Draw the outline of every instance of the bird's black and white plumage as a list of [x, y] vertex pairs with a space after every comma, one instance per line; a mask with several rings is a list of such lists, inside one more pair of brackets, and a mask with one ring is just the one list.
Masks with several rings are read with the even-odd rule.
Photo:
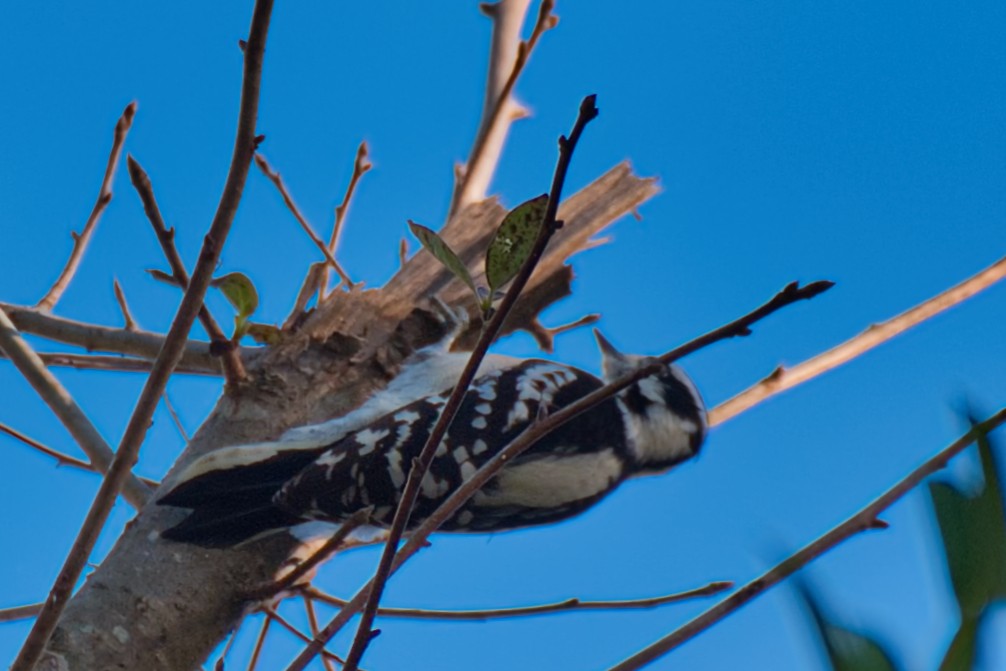
[[[309, 521], [341, 522], [357, 511], [372, 506], [372, 525], [389, 526], [412, 464], [436, 422], [468, 355], [424, 352], [382, 393], [353, 413], [333, 422], [295, 429], [274, 442], [224, 448], [190, 464], [159, 503], [193, 510], [181, 523], [161, 533], [165, 538], [208, 546], [231, 546], [272, 530], [287, 529]], [[696, 388], [679, 367], [671, 365], [660, 375], [650, 376], [553, 431], [512, 462], [440, 528], [445, 532], [492, 532], [560, 521], [586, 510], [629, 477], [663, 471], [697, 454], [706, 430], [705, 409]], [[570, 404], [604, 385], [602, 380], [577, 368], [543, 360], [488, 356], [425, 475], [410, 523], [417, 525], [475, 471], [541, 417]], [[643, 364], [647, 358], [621, 354], [598, 334], [605, 380], [612, 380]], [[431, 386], [441, 393], [424, 394]]]

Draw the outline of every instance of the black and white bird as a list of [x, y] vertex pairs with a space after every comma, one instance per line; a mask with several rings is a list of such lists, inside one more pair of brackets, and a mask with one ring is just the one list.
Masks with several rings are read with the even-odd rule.
[[[229, 547], [277, 530], [290, 530], [309, 522], [340, 523], [361, 509], [372, 507], [371, 524], [389, 527], [414, 458], [420, 453], [469, 355], [427, 349], [417, 354], [387, 388], [352, 413], [330, 422], [291, 430], [274, 442], [228, 447], [202, 457], [185, 469], [159, 504], [192, 509], [183, 521], [161, 533], [164, 538], [211, 547]], [[545, 436], [501, 471], [440, 529], [449, 532], [493, 532], [555, 522], [577, 515], [601, 500], [627, 478], [663, 472], [698, 453], [707, 429], [704, 404], [695, 386], [680, 368], [671, 364], [661, 374], [647, 377]], [[647, 362], [649, 357], [621, 354], [595, 330], [602, 356], [602, 379], [573, 367], [548, 361], [492, 355], [485, 359], [423, 481], [410, 524], [417, 525], [479, 468], [539, 418], [569, 404]]]

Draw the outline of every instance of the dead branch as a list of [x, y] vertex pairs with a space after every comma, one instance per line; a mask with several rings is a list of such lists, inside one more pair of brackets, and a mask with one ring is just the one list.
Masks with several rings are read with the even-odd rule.
[[276, 187], [288, 208], [305, 232], [319, 249], [328, 263], [336, 272], [344, 283], [351, 289], [355, 286], [349, 277], [341, 267], [329, 249], [313, 229], [294, 202], [282, 180], [281, 175], [273, 169], [261, 154], [255, 154], [254, 159], [256, 164], [262, 172]]
[[867, 330], [853, 338], [790, 369], [779, 367], [764, 379], [721, 404], [710, 412], [709, 419], [711, 425], [721, 424], [769, 398], [814, 378], [859, 356], [905, 331], [958, 304], [998, 282], [1006, 276], [1006, 256], [975, 275], [914, 307], [884, 322], [870, 326]]
[[[114, 460], [112, 450], [70, 394], [48, 370], [35, 352], [23, 339], [4, 311], [0, 308], [0, 348], [53, 412], [92, 462], [103, 472], [107, 472]], [[151, 490], [127, 471], [122, 477], [126, 485], [122, 495], [135, 508], [140, 508], [149, 498]]]
[[[132, 184], [140, 197], [146, 214], [154, 230], [170, 268], [176, 284], [184, 290], [189, 285], [189, 276], [174, 241], [175, 229], [167, 227], [160, 212], [148, 174], [131, 155], [127, 155], [127, 168]], [[211, 352], [220, 354], [226, 383], [230, 385], [238, 384], [245, 380], [247, 376], [235, 344], [231, 343], [204, 303], [199, 309], [198, 318], [211, 340]]]
[[236, 141], [230, 168], [218, 208], [204, 241], [198, 262], [167, 336], [130, 419], [119, 447], [47, 600], [12, 667], [11, 671], [28, 671], [35, 666], [51, 636], [73, 588], [77, 582], [116, 498], [129, 476], [158, 401], [174, 368], [180, 360], [192, 325], [202, 304], [223, 245], [235, 216], [257, 142], [255, 135], [263, 56], [273, 0], [256, 0], [249, 37], [244, 53], [244, 75]]
[[113, 143], [97, 200], [80, 234], [73, 234], [73, 247], [68, 261], [54, 284], [35, 307], [43, 311], [50, 311], [58, 302], [76, 273], [91, 238], [104, 211], [112, 199], [112, 185], [117, 166], [126, 137], [130, 129], [138, 104], [134, 101], [127, 105], [116, 124], [113, 137]]
[[448, 219], [465, 206], [484, 198], [502, 151], [510, 125], [514, 121], [527, 115], [527, 110], [515, 101], [512, 95], [515, 85], [541, 35], [556, 25], [559, 18], [552, 14], [554, 0], [541, 0], [537, 21], [527, 42], [520, 40], [520, 31], [531, 0], [502, 0], [494, 4], [485, 3], [479, 6], [493, 23], [486, 91], [479, 127], [467, 164], [455, 168], [456, 179]]
[[[145, 373], [151, 371], [153, 364], [153, 360], [130, 357], [98, 355], [86, 355], [71, 353], [38, 353], [39, 357], [47, 367], [65, 367], [83, 370], [95, 370], [111, 372], [138, 372]], [[182, 374], [220, 377], [221, 373], [220, 369], [210, 370], [185, 365], [181, 365], [175, 370], [175, 374]], [[0, 359], [5, 358], [1, 351]]]
[[[332, 233], [328, 244], [328, 248], [333, 257], [336, 255], [339, 241], [348, 209], [358, 183], [362, 176], [367, 172], [372, 169], [373, 165], [369, 160], [367, 143], [363, 141], [359, 145], [354, 162], [353, 171], [342, 202], [335, 209], [335, 216]], [[322, 275], [318, 297], [319, 304], [325, 297], [325, 293], [328, 289], [329, 281], [328, 266], [322, 266]]]
[[878, 528], [880, 514], [929, 476], [945, 467], [948, 461], [962, 451], [978, 438], [1006, 422], [1006, 407], [983, 422], [975, 425], [965, 434], [922, 464], [869, 504], [843, 522], [770, 569], [700, 615], [658, 641], [613, 667], [608, 671], [631, 671], [641, 668], [686, 642], [808, 564], [815, 559], [846, 540], [864, 531]]
[[10, 622], [35, 617], [41, 610], [44, 604], [40, 603], [10, 608], [0, 609], [0, 622]]
[[129, 309], [124, 293], [118, 280], [114, 278], [113, 283], [113, 290], [124, 319], [124, 327], [126, 331], [134, 332], [138, 330], [137, 325]]

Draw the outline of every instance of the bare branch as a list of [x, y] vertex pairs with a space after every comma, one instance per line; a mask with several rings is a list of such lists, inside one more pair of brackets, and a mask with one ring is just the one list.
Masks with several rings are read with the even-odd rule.
[[546, 327], [536, 318], [531, 321], [530, 332], [535, 339], [540, 349], [551, 354], [554, 348], [554, 341], [555, 337], [563, 333], [595, 323], [600, 319], [601, 314], [593, 313], [584, 316], [573, 322], [554, 327]]
[[527, 42], [520, 41], [520, 30], [531, 0], [502, 0], [496, 4], [482, 3], [481, 8], [493, 22], [489, 70], [481, 120], [468, 161], [464, 166], [458, 166], [455, 171], [456, 181], [448, 219], [466, 205], [484, 198], [504, 146], [510, 123], [527, 115], [527, 111], [513, 99], [512, 94], [515, 85], [541, 35], [556, 25], [559, 19], [553, 14], [554, 0], [541, 0], [537, 21]]
[[792, 368], [779, 367], [764, 379], [721, 404], [710, 412], [709, 420], [711, 425], [722, 423], [777, 394], [810, 380], [859, 356], [905, 331], [958, 304], [998, 282], [1006, 276], [1006, 256], [975, 275], [885, 322], [873, 325], [857, 336]]
[[[373, 637], [372, 625], [386, 581], [390, 576], [398, 545], [404, 533], [420, 490], [420, 484], [431, 463], [436, 449], [450, 425], [481, 362], [543, 255], [550, 239], [558, 228], [556, 216], [567, 171], [574, 151], [586, 125], [597, 116], [596, 96], [590, 94], [581, 103], [577, 118], [569, 137], [559, 136], [559, 154], [543, 222], [533, 247], [507, 291], [491, 320], [486, 325], [455, 387], [447, 401], [419, 456], [412, 465], [400, 500], [396, 510], [378, 568], [367, 592], [367, 603], [345, 666], [346, 671], [356, 671], [365, 649]], [[330, 632], [331, 622], [318, 638], [288, 667], [288, 671], [301, 670], [327, 641], [335, 632]]]
[[[25, 342], [4, 311], [0, 308], [0, 348], [14, 364], [68, 431], [91, 461], [103, 472], [108, 471], [113, 460], [112, 450], [69, 393], [49, 371], [34, 350]], [[139, 508], [149, 499], [150, 490], [127, 471], [122, 479], [127, 483], [122, 495], [135, 508]]]
[[163, 399], [165, 406], [169, 413], [175, 426], [185, 443], [188, 443], [190, 439], [188, 432], [186, 431], [176, 410], [171, 402], [167, 392], [163, 393]]
[[[9, 426], [0, 422], [0, 431], [48, 456], [54, 458], [60, 466], [68, 466], [91, 472], [101, 473], [100, 468], [93, 464], [76, 458], [53, 449]], [[155, 489], [160, 485], [156, 481], [144, 478], [137, 478], [150, 489]]]
[[[144, 331], [133, 332], [52, 316], [34, 309], [0, 302], [0, 309], [6, 313], [17, 329], [24, 333], [35, 335], [51, 340], [81, 347], [89, 351], [113, 352], [151, 359], [157, 356], [166, 339], [163, 335]], [[221, 366], [218, 358], [210, 354], [210, 344], [202, 341], [187, 341], [180, 364], [186, 372], [203, 372], [209, 374], [220, 374]]]
[[[189, 285], [189, 276], [174, 241], [175, 229], [167, 227], [160, 212], [148, 174], [131, 155], [127, 155], [127, 167], [132, 184], [140, 197], [146, 214], [154, 230], [172, 273], [175, 283], [184, 290]], [[225, 334], [204, 303], [199, 309], [198, 318], [211, 340], [211, 353], [219, 353], [222, 361], [226, 383], [230, 385], [237, 384], [248, 378], [236, 346]]]
[[[377, 614], [382, 617], [467, 621], [480, 621], [588, 610], [615, 610], [648, 609], [683, 601], [717, 594], [733, 587], [733, 582], [723, 581], [710, 583], [702, 587], [673, 594], [638, 599], [589, 601], [573, 598], [551, 603], [529, 606], [474, 610], [448, 610], [380, 607]], [[334, 597], [309, 586], [301, 590], [306, 598], [315, 599], [340, 608], [349, 604], [347, 600]]]
[[253, 671], [257, 666], [264, 643], [271, 623], [274, 619], [271, 615], [267, 615], [264, 619], [254, 646], [247, 669]]
[[126, 331], [134, 332], [138, 330], [137, 325], [130, 311], [124, 294], [120, 284], [117, 279], [113, 279], [113, 290], [123, 316], [125, 322], [124, 327]]
[[[753, 324], [787, 305], [812, 298], [832, 286], [831, 282], [814, 282], [801, 288], [792, 282], [766, 303], [744, 316], [693, 340], [662, 355], [653, 363], [642, 367], [606, 385], [602, 388], [555, 412], [527, 429], [504, 449], [480, 468], [411, 533], [409, 539], [396, 556], [391, 569], [392, 573], [423, 547], [429, 535], [448, 519], [505, 466], [549, 432], [641, 379], [658, 372], [667, 364], [720, 340], [749, 334]], [[316, 646], [326, 643], [357, 612], [364, 606], [371, 588], [372, 581], [357, 592], [354, 596], [329, 623], [308, 649], [295, 661], [295, 665]], [[300, 667], [292, 666], [287, 671], [294, 671]]]
[[[306, 612], [312, 637], [317, 636], [319, 629], [319, 622], [313, 600], [306, 595], [301, 594]], [[335, 671], [335, 668], [331, 660], [322, 655], [322, 661], [325, 667], [326, 671]]]
[[42, 603], [37, 603], [24, 606], [0, 609], [0, 622], [10, 622], [25, 619], [33, 618], [40, 612], [44, 604]]
[[[41, 360], [48, 367], [66, 367], [84, 370], [93, 370], [123, 372], [148, 372], [152, 369], [153, 361], [149, 359], [116, 356], [94, 355], [85, 355], [73, 353], [37, 353]], [[174, 374], [184, 374], [210, 376], [221, 376], [219, 368], [212, 370], [184, 365], [179, 365]], [[6, 358], [0, 351], [0, 359]]]
[[[354, 163], [353, 171], [342, 202], [335, 209], [335, 217], [332, 234], [328, 244], [328, 248], [334, 258], [337, 252], [338, 245], [345, 218], [356, 187], [361, 177], [373, 167], [372, 163], [368, 160], [368, 144], [364, 141], [359, 144]], [[325, 298], [324, 294], [328, 289], [329, 281], [328, 266], [323, 266], [321, 283], [318, 298], [319, 302]]]
[[965, 434], [922, 464], [869, 504], [843, 522], [773, 567], [697, 617], [653, 644], [613, 667], [608, 671], [631, 671], [647, 665], [707, 629], [829, 550], [861, 532], [876, 528], [879, 515], [930, 475], [944, 468], [948, 461], [962, 451], [978, 438], [1006, 422], [1006, 407], [983, 422], [975, 425]]
[[199, 311], [236, 212], [258, 140], [255, 136], [262, 63], [273, 0], [256, 0], [248, 42], [244, 51], [244, 75], [236, 141], [230, 168], [218, 208], [204, 241], [196, 267], [164, 343], [139, 398], [114, 458], [46, 602], [10, 671], [30, 671], [38, 661], [77, 582], [117, 496], [130, 474], [157, 403], [175, 366], [179, 363], [192, 325]]
[[303, 229], [314, 243], [321, 251], [326, 260], [332, 267], [347, 286], [352, 289], [355, 285], [336, 260], [329, 249], [300, 212], [286, 188], [279, 173], [273, 169], [261, 154], [255, 154], [254, 159], [256, 164], [267, 178], [271, 180], [279, 191], [286, 205]]
[[40, 310], [50, 311], [58, 302], [68, 286], [77, 270], [92, 236], [103, 213], [112, 198], [112, 185], [117, 166], [125, 140], [132, 123], [138, 104], [134, 101], [127, 105], [116, 124], [113, 137], [113, 143], [97, 200], [81, 233], [73, 235], [74, 242], [70, 257], [56, 281], [35, 307]]
[[304, 317], [307, 304], [315, 293], [323, 291], [323, 278], [327, 272], [327, 264], [323, 262], [310, 264], [308, 272], [297, 295], [294, 305], [282, 326], [283, 330], [293, 330]]
[[[301, 632], [288, 621], [277, 613], [276, 610], [270, 607], [264, 607], [264, 612], [300, 640], [305, 643], [309, 643], [312, 639]], [[342, 658], [324, 649], [319, 652], [323, 657], [341, 664], [345, 663]]]

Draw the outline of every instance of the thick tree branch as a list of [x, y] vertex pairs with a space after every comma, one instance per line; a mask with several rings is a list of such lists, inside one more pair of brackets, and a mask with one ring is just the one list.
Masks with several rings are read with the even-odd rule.
[[[154, 230], [170, 268], [175, 282], [183, 289], [189, 286], [189, 275], [174, 242], [175, 230], [166, 226], [157, 203], [149, 176], [131, 155], [127, 155], [127, 167], [132, 184], [140, 197], [146, 214]], [[210, 339], [213, 353], [219, 352], [223, 366], [225, 379], [228, 385], [238, 384], [246, 379], [246, 373], [236, 346], [225, 334], [204, 303], [199, 309], [198, 318]]]
[[117, 166], [125, 140], [131, 126], [138, 105], [135, 101], [126, 106], [115, 127], [112, 147], [97, 200], [81, 233], [73, 234], [74, 244], [68, 261], [54, 284], [36, 306], [38, 310], [48, 311], [55, 307], [76, 273], [87, 247], [101, 217], [112, 198], [112, 185]]
[[255, 136], [263, 57], [273, 0], [256, 0], [248, 41], [244, 50], [244, 75], [236, 141], [230, 168], [218, 208], [205, 239], [195, 270], [174, 320], [124, 433], [121, 443], [44, 607], [12, 667], [11, 671], [28, 671], [35, 666], [55, 628], [60, 615], [87, 561], [119, 491], [125, 483], [137, 458], [139, 449], [159, 399], [174, 368], [181, 359], [189, 332], [202, 304], [223, 245], [237, 210], [257, 142]]
[[[114, 459], [112, 450], [69, 393], [49, 371], [34, 350], [25, 342], [4, 311], [0, 308], [0, 348], [18, 369], [69, 432], [90, 460], [103, 472], [107, 472]], [[126, 485], [122, 495], [134, 508], [140, 508], [149, 498], [151, 490], [126, 471], [123, 478]]]
[[554, 0], [542, 0], [537, 20], [530, 37], [526, 42], [520, 40], [520, 31], [531, 0], [502, 0], [494, 4], [484, 3], [480, 7], [493, 23], [486, 91], [480, 123], [468, 161], [464, 166], [457, 166], [455, 170], [456, 179], [448, 220], [466, 205], [484, 198], [505, 144], [507, 133], [512, 122], [527, 115], [527, 110], [515, 101], [512, 94], [515, 85], [541, 35], [556, 25], [559, 19], [552, 14]]
[[[400, 500], [395, 513], [383, 553], [369, 591], [367, 604], [362, 614], [356, 637], [346, 661], [345, 671], [356, 671], [366, 648], [373, 637], [372, 624], [400, 541], [403, 536], [419, 493], [421, 482], [429, 468], [436, 450], [461, 405], [464, 396], [490, 346], [500, 331], [507, 316], [532, 275], [550, 240], [559, 227], [556, 217], [564, 183], [572, 155], [587, 124], [597, 116], [596, 96], [590, 95], [582, 101], [577, 118], [569, 137], [559, 136], [559, 155], [543, 221], [535, 243], [490, 320], [485, 326], [468, 362], [418, 457], [412, 465]], [[311, 653], [310, 647], [289, 667], [289, 671], [302, 668], [317, 652]]]
[[826, 552], [848, 539], [864, 531], [884, 526], [878, 519], [879, 515], [930, 475], [944, 468], [948, 461], [962, 451], [978, 438], [1006, 422], [1006, 407], [975, 426], [960, 438], [926, 461], [857, 513], [750, 582], [722, 601], [673, 632], [610, 669], [609, 671], [634, 671], [654, 661], [710, 627]]
[[722, 423], [777, 394], [810, 380], [859, 356], [905, 331], [958, 304], [998, 282], [1006, 276], [1006, 256], [975, 275], [914, 307], [884, 322], [870, 326], [867, 330], [855, 337], [790, 369], [779, 367], [764, 379], [711, 410], [709, 418], [711, 426]]
[[[90, 351], [112, 352], [150, 359], [155, 358], [166, 340], [163, 335], [144, 331], [134, 331], [97, 325], [48, 315], [34, 309], [0, 302], [0, 309], [6, 312], [11, 321], [19, 331], [59, 342], [78, 346]], [[187, 372], [201, 371], [210, 374], [221, 374], [220, 360], [211, 354], [209, 343], [189, 340], [185, 346], [180, 364]], [[256, 350], [243, 350], [250, 354]]]
[[348, 288], [352, 289], [354, 284], [335, 258], [333, 254], [309, 224], [292, 199], [279, 173], [273, 169], [261, 154], [255, 154], [254, 159], [256, 164], [262, 172], [275, 186], [280, 193], [286, 205], [305, 232], [322, 253], [328, 263], [336, 272]]

